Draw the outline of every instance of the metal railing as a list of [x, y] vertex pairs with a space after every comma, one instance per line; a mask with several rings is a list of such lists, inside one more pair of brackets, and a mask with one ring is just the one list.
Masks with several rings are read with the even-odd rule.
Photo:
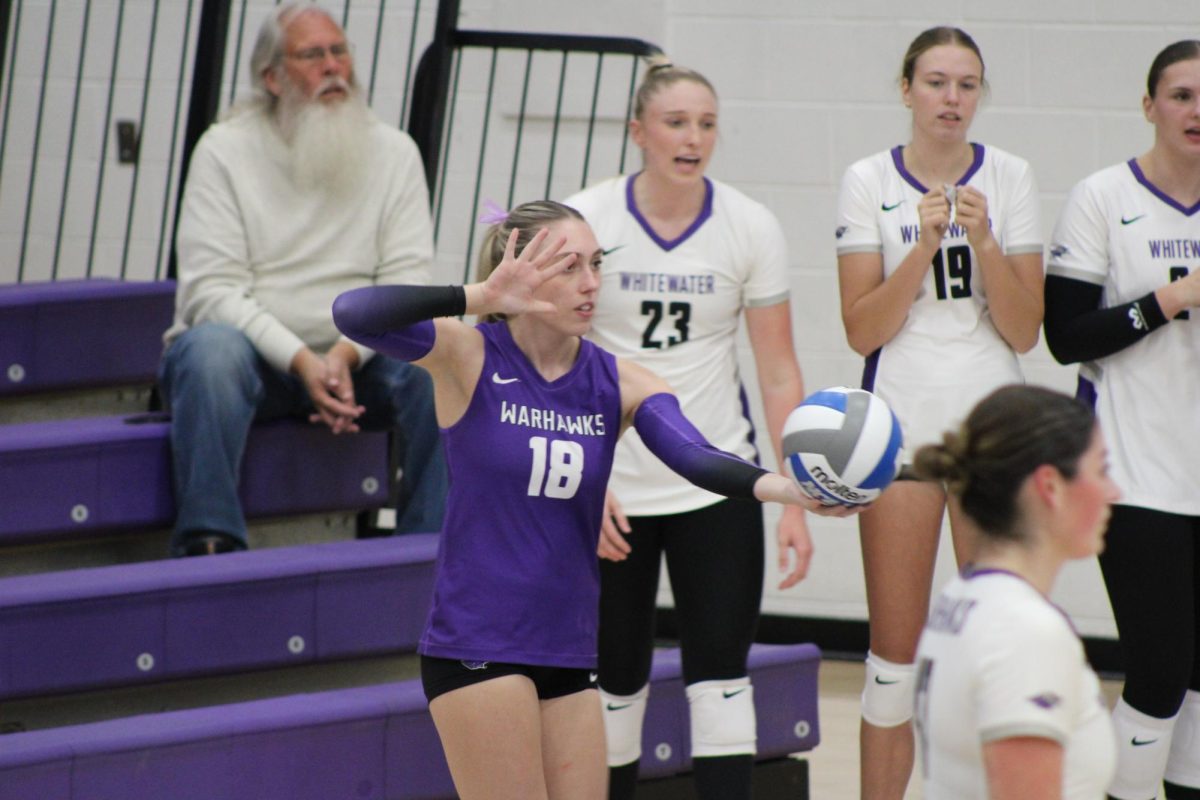
[[[432, 118], [445, 123], [432, 129], [423, 142], [419, 126], [413, 129], [424, 154], [434, 199], [434, 224], [440, 259], [444, 264], [461, 255], [461, 281], [470, 280], [473, 249], [481, 232], [474, 222], [484, 198], [508, 207], [531, 199], [561, 198], [587, 185], [592, 178], [625, 172], [628, 151], [627, 129], [642, 58], [662, 52], [656, 46], [638, 39], [468, 30], [453, 30], [442, 54], [450, 63], [443, 76], [449, 105], [443, 116], [435, 98], [430, 109]], [[417, 78], [422, 89], [426, 72]]]
[[[77, 3], [66, 0], [0, 0], [0, 284], [84, 277], [156, 279], [171, 276], [175, 215], [191, 150], [205, 128], [248, 89], [247, 64], [257, 26], [278, 0], [117, 0]], [[355, 73], [377, 115], [409, 130], [422, 150], [431, 189], [441, 264], [469, 263], [476, 234], [473, 219], [483, 197], [512, 202], [569, 193], [597, 175], [623, 171], [627, 155], [625, 130], [640, 57], [658, 52], [655, 46], [633, 39], [457, 30], [460, 0], [355, 3], [324, 2], [356, 44]]]

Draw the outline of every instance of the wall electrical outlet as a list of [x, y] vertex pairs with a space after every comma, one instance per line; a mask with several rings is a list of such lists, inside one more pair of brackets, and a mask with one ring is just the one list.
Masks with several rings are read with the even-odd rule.
[[136, 123], [131, 120], [118, 120], [116, 124], [118, 155], [118, 162], [124, 164], [137, 164], [138, 158], [140, 141]]

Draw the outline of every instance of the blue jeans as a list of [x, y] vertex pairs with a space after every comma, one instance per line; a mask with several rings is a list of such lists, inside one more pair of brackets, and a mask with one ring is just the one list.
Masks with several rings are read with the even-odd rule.
[[[225, 533], [246, 545], [246, 525], [238, 497], [240, 467], [251, 423], [284, 417], [307, 418], [314, 408], [301, 379], [270, 367], [242, 332], [225, 324], [208, 323], [192, 328], [173, 341], [164, 356], [158, 373], [161, 395], [172, 415], [171, 442], [177, 516], [170, 553], [181, 555], [189, 536], [207, 532]], [[352, 375], [356, 402], [367, 409], [358, 422], [365, 429], [392, 429], [403, 441], [401, 501], [396, 533], [436, 531], [441, 528], [448, 482], [444, 456], [434, 410], [432, 382], [426, 370], [378, 354]]]

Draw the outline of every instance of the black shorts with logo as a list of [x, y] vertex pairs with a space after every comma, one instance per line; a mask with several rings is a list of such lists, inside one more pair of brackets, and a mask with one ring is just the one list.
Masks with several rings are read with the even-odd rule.
[[595, 670], [528, 665], [485, 661], [464, 661], [421, 655], [420, 660], [422, 684], [427, 700], [431, 701], [442, 694], [474, 684], [509, 675], [522, 675], [532, 680], [540, 700], [554, 699], [597, 687]]

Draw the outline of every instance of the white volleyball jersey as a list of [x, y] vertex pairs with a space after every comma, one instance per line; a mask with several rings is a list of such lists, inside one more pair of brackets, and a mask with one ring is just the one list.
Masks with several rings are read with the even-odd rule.
[[[883, 396], [900, 419], [904, 434], [907, 462], [918, 445], [940, 440], [943, 431], [958, 424], [978, 400], [998, 386], [1023, 380], [1017, 357], [993, 326], [972, 248], [967, 243], [966, 230], [952, 220], [942, 246], [935, 257], [905, 321], [894, 337], [866, 359], [862, 387]], [[854, 163], [845, 173], [840, 191], [836, 234], [838, 255], [878, 252], [882, 257], [884, 278], [892, 274], [916, 244], [920, 230], [918, 204], [928, 189], [905, 169], [900, 146]], [[996, 148], [973, 143], [975, 160], [957, 184], [972, 186], [986, 196], [993, 234], [1006, 256], [1042, 252], [1037, 188], [1028, 162]]]
[[[737, 360], [736, 335], [743, 307], [775, 305], [788, 299], [786, 247], [781, 227], [768, 209], [728, 185], [706, 179], [707, 195], [703, 210], [693, 224], [675, 241], [664, 241], [651, 228], [637, 208], [632, 191], [634, 175], [609, 179], [564, 201], [584, 214], [605, 251], [600, 293], [590, 339], [616, 355], [637, 362], [663, 377], [677, 393], [684, 413], [713, 445], [748, 459], [758, 457]], [[711, 505], [723, 498], [694, 486], [666, 468], [630, 428], [619, 443], [610, 484], [628, 515], [657, 515], [683, 512]]]
[[1064, 799], [1069, 800], [1102, 800], [1117, 764], [1115, 737], [1097, 677], [1086, 662], [1081, 642], [1064, 614], [1024, 580], [1008, 572], [982, 570], [955, 578], [936, 598], [918, 647], [914, 722], [928, 800], [963, 800], [988, 797], [982, 747], [990, 741], [1027, 736], [1053, 739], [1064, 746]]
[[[1121, 503], [1186, 515], [1200, 515], [1200, 310], [1192, 309], [1117, 353], [1081, 366], [1080, 373], [1084, 397], [1094, 389], [1096, 410], [1108, 447], [1112, 476], [1122, 491]], [[1169, 282], [1200, 269], [1200, 204], [1184, 209], [1149, 182], [1133, 160], [1094, 173], [1074, 188], [1061, 214], [1052, 239], [1047, 272], [1103, 287], [1102, 306], [1121, 305], [1142, 297]]]

